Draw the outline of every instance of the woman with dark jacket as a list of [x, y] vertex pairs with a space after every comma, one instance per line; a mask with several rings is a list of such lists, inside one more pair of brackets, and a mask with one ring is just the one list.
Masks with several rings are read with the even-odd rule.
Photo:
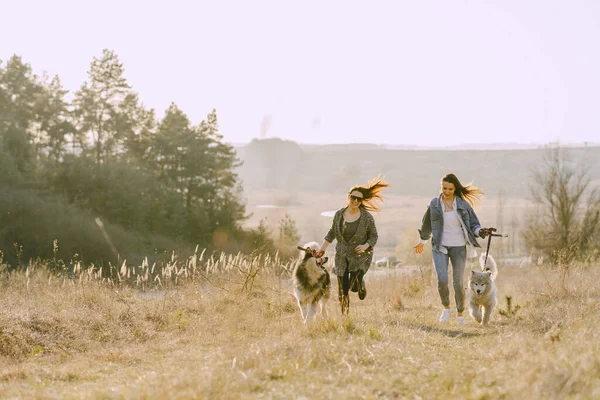
[[349, 190], [346, 202], [346, 207], [342, 208], [335, 213], [332, 225], [322, 244], [321, 249], [317, 252], [317, 256], [322, 256], [333, 240], [337, 240], [333, 272], [337, 276], [340, 302], [343, 295], [347, 297], [351, 282], [355, 282], [351, 290], [358, 291], [359, 298], [363, 300], [367, 293], [363, 278], [372, 263], [373, 257], [373, 249], [377, 242], [378, 236], [374, 219], [369, 211], [379, 211], [379, 207], [372, 201], [376, 199], [382, 201], [379, 193], [389, 185], [379, 178], [375, 178], [366, 186], [354, 186]]
[[482, 190], [469, 184], [464, 187], [455, 175], [450, 173], [442, 177], [442, 192], [439, 196], [432, 199], [423, 217], [420, 232], [420, 241], [415, 247], [416, 254], [422, 254], [424, 246], [428, 239], [432, 237], [432, 246], [433, 260], [438, 282], [438, 290], [441, 301], [444, 308], [438, 321], [445, 323], [449, 321], [451, 311], [449, 305], [448, 270], [449, 260], [452, 264], [453, 285], [458, 316], [456, 322], [461, 325], [465, 325], [465, 321], [462, 315], [464, 308], [464, 273], [466, 265], [466, 259], [477, 256], [474, 247], [480, 247], [475, 237], [485, 238], [488, 232], [486, 228], [482, 228], [477, 216], [472, 207], [484, 194]]

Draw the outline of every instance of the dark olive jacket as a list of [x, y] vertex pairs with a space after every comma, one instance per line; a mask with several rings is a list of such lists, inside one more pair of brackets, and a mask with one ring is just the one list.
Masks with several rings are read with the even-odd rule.
[[[343, 235], [343, 213], [347, 207], [344, 207], [336, 212], [334, 216], [331, 228], [324, 239], [331, 243], [337, 239], [335, 251], [335, 265], [333, 271], [336, 275], [342, 275], [347, 266], [349, 273], [359, 269], [365, 272], [368, 270], [373, 259], [373, 249], [377, 242], [378, 236], [374, 219], [370, 212], [361, 207], [360, 210], [361, 214], [356, 232], [350, 240], [346, 241]], [[361, 254], [354, 253], [354, 250], [357, 246], [365, 244], [369, 243], [369, 248]]]

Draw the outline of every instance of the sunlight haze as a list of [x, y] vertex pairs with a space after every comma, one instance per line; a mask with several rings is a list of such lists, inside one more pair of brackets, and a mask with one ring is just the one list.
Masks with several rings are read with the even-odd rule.
[[154, 108], [159, 119], [173, 101], [197, 124], [216, 108], [224, 141], [243, 144], [255, 138], [278, 137], [308, 144], [345, 143], [372, 143], [434, 147], [481, 143], [544, 144], [555, 140], [564, 143], [599, 142], [600, 55], [597, 43], [600, 33], [600, 2], [590, 1], [447, 1], [399, 2], [309, 1], [297, 2], [265, 1], [155, 1], [151, 2], [131, 1], [2, 1], [0, 58], [3, 62], [16, 53], [39, 74], [57, 75], [72, 95], [83, 83], [93, 57], [100, 57], [104, 48], [115, 50], [125, 68], [125, 77], [147, 107]]

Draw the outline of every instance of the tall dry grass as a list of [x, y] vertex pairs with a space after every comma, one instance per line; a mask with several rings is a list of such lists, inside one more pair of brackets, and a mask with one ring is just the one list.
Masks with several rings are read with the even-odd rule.
[[[31, 265], [25, 272], [0, 272], [0, 398], [278, 398], [469, 398], [568, 398], [581, 399], [600, 398], [600, 367], [599, 268], [574, 267], [563, 286], [560, 273], [544, 266], [501, 267], [497, 282], [501, 311], [494, 314], [491, 325], [484, 328], [469, 320], [467, 326], [441, 325], [436, 321], [440, 310], [435, 280], [429, 267], [368, 272], [367, 278], [368, 298], [362, 302], [352, 293], [350, 317], [341, 317], [336, 297], [327, 305], [332, 318], [304, 326], [290, 289], [289, 266], [272, 259], [235, 257], [209, 261], [197, 254], [196, 260], [170, 261], [170, 271], [152, 272], [152, 266], [123, 267], [119, 271], [120, 278], [109, 281], [87, 266], [65, 273], [52, 272], [42, 264]], [[146, 274], [155, 287], [143, 286], [138, 278]], [[510, 310], [505, 300], [511, 296]]]

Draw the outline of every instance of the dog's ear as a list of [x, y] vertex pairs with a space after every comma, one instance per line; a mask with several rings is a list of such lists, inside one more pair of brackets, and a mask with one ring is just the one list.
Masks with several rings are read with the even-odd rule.
[[485, 272], [487, 274], [491, 277], [492, 275], [492, 271], [490, 269], [486, 269]]
[[475, 270], [471, 270], [473, 276], [474, 275], [475, 275], [476, 270], [475, 272]]

